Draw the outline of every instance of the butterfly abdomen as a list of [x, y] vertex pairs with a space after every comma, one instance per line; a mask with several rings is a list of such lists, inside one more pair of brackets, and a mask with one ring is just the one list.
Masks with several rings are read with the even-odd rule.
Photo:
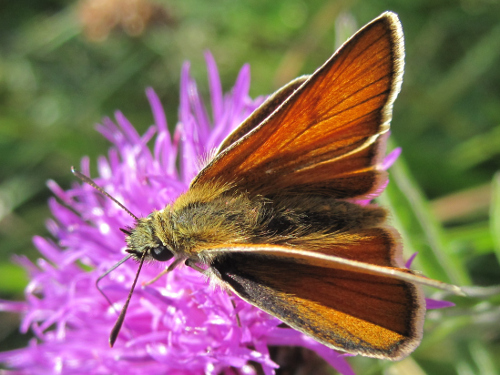
[[385, 221], [386, 213], [384, 209], [373, 206], [364, 206], [321, 195], [290, 195], [265, 197], [259, 196], [252, 196], [247, 192], [228, 187], [222, 188], [215, 186], [200, 186], [190, 190], [175, 203], [170, 217], [171, 223], [169, 230], [173, 248], [182, 253], [192, 254], [204, 248], [227, 244], [259, 243], [296, 245], [305, 240], [313, 238], [333, 237], [341, 233], [351, 232], [379, 225]]

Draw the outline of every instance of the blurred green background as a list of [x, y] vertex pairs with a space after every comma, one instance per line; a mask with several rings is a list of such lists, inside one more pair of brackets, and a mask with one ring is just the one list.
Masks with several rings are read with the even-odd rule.
[[[166, 108], [170, 127], [176, 124], [181, 63], [187, 60], [202, 92], [209, 95], [203, 51], [210, 50], [216, 58], [225, 90], [230, 89], [243, 63], [250, 63], [252, 74], [251, 96], [268, 94], [297, 75], [314, 72], [351, 33], [387, 9], [400, 14], [406, 38], [406, 70], [402, 92], [395, 104], [392, 132], [394, 145], [403, 147], [403, 155], [391, 172], [391, 184], [379, 201], [392, 208], [392, 220], [404, 237], [407, 254], [419, 251], [415, 266], [429, 276], [461, 285], [472, 285], [469, 298], [450, 297], [458, 307], [429, 313], [423, 345], [408, 359], [397, 364], [355, 357], [351, 362], [359, 374], [500, 374], [500, 177], [494, 178], [500, 166], [500, 2], [496, 0], [368, 0], [362, 1], [290, 0], [268, 1], [193, 0], [153, 2], [146, 0], [25, 0], [0, 3], [0, 299], [22, 299], [27, 280], [23, 270], [9, 262], [13, 254], [26, 254], [34, 260], [38, 256], [30, 240], [34, 234], [49, 235], [43, 223], [50, 215], [46, 202], [50, 195], [45, 183], [50, 178], [67, 188], [74, 179], [69, 170], [88, 154], [94, 166], [98, 155], [107, 153], [108, 144], [94, 129], [94, 124], [120, 108], [141, 132], [153, 122], [143, 89], [153, 86]], [[17, 334], [18, 316], [0, 313], [0, 351], [25, 345], [27, 338]], [[120, 10], [128, 15], [117, 24], [113, 21]]]

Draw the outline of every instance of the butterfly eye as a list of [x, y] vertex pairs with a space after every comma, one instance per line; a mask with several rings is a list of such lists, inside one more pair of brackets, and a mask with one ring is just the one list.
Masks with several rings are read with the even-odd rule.
[[159, 245], [151, 249], [150, 253], [153, 259], [163, 262], [168, 260], [172, 258], [173, 257], [173, 253], [170, 249], [163, 245]]

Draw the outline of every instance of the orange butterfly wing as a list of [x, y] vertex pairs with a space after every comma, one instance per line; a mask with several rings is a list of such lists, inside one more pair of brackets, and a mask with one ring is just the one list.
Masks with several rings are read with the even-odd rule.
[[362, 197], [371, 193], [380, 185], [382, 178], [378, 165], [381, 161], [383, 146], [383, 134], [388, 131], [393, 102], [399, 90], [403, 71], [403, 39], [400, 22], [394, 13], [385, 13], [362, 29], [347, 42], [320, 68], [270, 115], [256, 127], [254, 123], [236, 134], [244, 136], [221, 151], [210, 164], [205, 167], [192, 182], [192, 186], [215, 181], [233, 183], [242, 188], [254, 193], [265, 195], [287, 191], [294, 192], [328, 193], [338, 198]]
[[[395, 360], [407, 356], [421, 341], [425, 303], [420, 288], [413, 283], [396, 277], [389, 272], [395, 272], [404, 277], [408, 271], [408, 277], [423, 278], [406, 270], [374, 266], [372, 271], [359, 269], [348, 264], [336, 263], [332, 256], [332, 261], [315, 259], [311, 256], [311, 252], [289, 248], [289, 257], [281, 251], [287, 248], [258, 244], [229, 246], [223, 249], [210, 249], [212, 275], [246, 301], [275, 316], [290, 326], [310, 336], [329, 347], [351, 353]], [[391, 253], [382, 243], [376, 244], [370, 236], [358, 239], [359, 248], [367, 247], [376, 253]], [[330, 252], [327, 247], [318, 252], [325, 255]]]
[[216, 155], [230, 146], [248, 133], [257, 126], [276, 110], [289, 96], [309, 78], [309, 76], [302, 76], [293, 80], [268, 97], [264, 103], [260, 106], [231, 133], [229, 134], [219, 146], [217, 150]]

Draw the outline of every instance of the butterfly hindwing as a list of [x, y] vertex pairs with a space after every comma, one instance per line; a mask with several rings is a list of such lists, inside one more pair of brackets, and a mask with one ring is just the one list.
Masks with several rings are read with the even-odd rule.
[[266, 251], [266, 246], [260, 247], [263, 251], [259, 252], [259, 245], [250, 245], [252, 251], [244, 251], [242, 246], [219, 251], [216, 256], [212, 251], [211, 272], [218, 281], [245, 300], [278, 318], [290, 326], [312, 337], [318, 341], [330, 347], [351, 353], [383, 358], [401, 359], [414, 349], [421, 339], [424, 309], [424, 301], [419, 287], [413, 283], [382, 274], [375, 275], [335, 266], [330, 263], [309, 261], [302, 251], [302, 259], [298, 259], [296, 249], [293, 257], [281, 256], [272, 255], [272, 251]]

